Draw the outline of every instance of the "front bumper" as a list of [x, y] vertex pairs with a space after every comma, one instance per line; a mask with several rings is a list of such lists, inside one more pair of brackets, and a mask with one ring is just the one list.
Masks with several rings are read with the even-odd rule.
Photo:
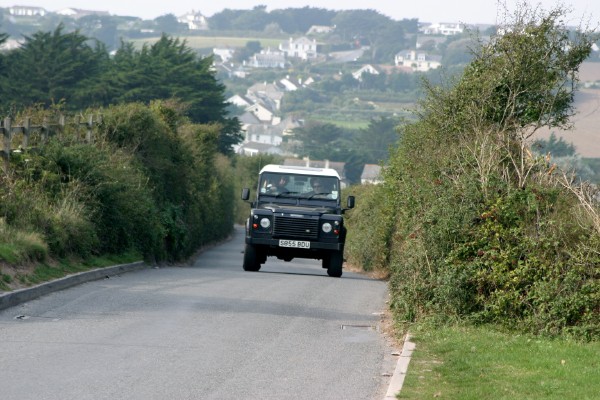
[[282, 247], [279, 246], [279, 239], [269, 238], [265, 238], [249, 237], [247, 236], [245, 240], [246, 244], [267, 246], [271, 247], [275, 247], [280, 249], [312, 251], [310, 250], [332, 250], [343, 251], [344, 245], [343, 243], [338, 243], [315, 241], [310, 241], [310, 249], [302, 249]]

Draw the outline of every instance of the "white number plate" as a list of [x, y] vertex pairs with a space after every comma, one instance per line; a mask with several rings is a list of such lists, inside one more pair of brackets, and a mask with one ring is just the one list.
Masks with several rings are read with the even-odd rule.
[[306, 248], [306, 249], [310, 248], [310, 243], [309, 241], [305, 241], [285, 240], [280, 240], [279, 242], [279, 246], [282, 247], [302, 248]]

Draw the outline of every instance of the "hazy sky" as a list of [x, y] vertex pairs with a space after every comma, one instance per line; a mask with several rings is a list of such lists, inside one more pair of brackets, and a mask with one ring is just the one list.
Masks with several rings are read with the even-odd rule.
[[[42, 7], [49, 11], [57, 11], [64, 8], [77, 8], [91, 10], [107, 11], [112, 14], [134, 16], [150, 19], [169, 13], [179, 16], [192, 10], [199, 11], [204, 15], [209, 16], [226, 8], [233, 9], [250, 9], [259, 4], [266, 5], [268, 10], [309, 6], [334, 10], [371, 8], [394, 19], [417, 18], [423, 22], [454, 22], [477, 23], [493, 23], [504, 20], [498, 10], [498, 0], [380, 0], [375, 2], [367, 0], [215, 0], [211, 1], [195, 0], [106, 0], [102, 1], [94, 0], [0, 0], [0, 7], [9, 7], [15, 5], [22, 5]], [[565, 0], [560, 3], [573, 9], [568, 24], [577, 26], [581, 20], [588, 21], [594, 26], [598, 25], [600, 20], [600, 0]], [[545, 0], [541, 1], [529, 0], [530, 4], [539, 4], [545, 9], [553, 8], [557, 4], [557, 0]], [[516, 4], [523, 0], [500, 0], [500, 4], [506, 4], [509, 10], [514, 10]]]

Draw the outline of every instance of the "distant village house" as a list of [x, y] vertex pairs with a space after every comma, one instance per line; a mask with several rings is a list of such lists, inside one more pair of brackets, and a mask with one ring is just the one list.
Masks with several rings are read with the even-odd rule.
[[361, 81], [362, 81], [363, 74], [379, 75], [380, 74], [379, 70], [375, 67], [369, 64], [362, 66], [359, 70], [358, 70], [352, 73], [352, 75], [356, 80]]
[[395, 55], [395, 65], [397, 66], [408, 67], [415, 71], [425, 72], [437, 68], [441, 66], [441, 56], [436, 56], [430, 55], [424, 52], [412, 50], [404, 50]]
[[66, 8], [56, 12], [57, 14], [70, 17], [76, 19], [91, 15], [104, 16], [110, 16], [109, 11], [86, 10], [74, 8]]
[[279, 46], [279, 50], [284, 53], [287, 57], [298, 58], [298, 59], [307, 60], [317, 58], [318, 54], [317, 49], [317, 44], [316, 40], [312, 40], [305, 37], [300, 37], [302, 38], [294, 39], [290, 38], [288, 42], [282, 42]]
[[39, 7], [23, 6], [13, 6], [8, 8], [8, 11], [11, 16], [21, 17], [38, 16], [45, 16], [47, 12], [44, 8]]
[[181, 16], [177, 18], [177, 22], [187, 25], [189, 30], [208, 30], [209, 28], [208, 22], [205, 16], [203, 16], [200, 12], [192, 11]]
[[425, 34], [428, 35], [440, 35], [449, 36], [458, 34], [462, 34], [464, 31], [464, 25], [459, 23], [435, 23], [426, 25], [419, 29]]

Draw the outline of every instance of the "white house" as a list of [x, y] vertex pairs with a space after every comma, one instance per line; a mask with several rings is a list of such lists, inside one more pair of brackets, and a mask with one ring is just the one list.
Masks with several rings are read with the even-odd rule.
[[380, 73], [378, 69], [373, 66], [369, 64], [362, 66], [359, 70], [358, 70], [352, 73], [352, 76], [357, 80], [362, 81], [362, 77], [364, 73], [366, 73], [374, 75], [379, 75]]
[[464, 32], [464, 25], [459, 23], [434, 23], [421, 27], [420, 29], [424, 34], [429, 35], [443, 35], [448, 36], [453, 35], [460, 34]]
[[276, 146], [264, 143], [252, 142], [246, 142], [237, 147], [235, 151], [239, 154], [250, 156], [254, 156], [260, 154], [283, 154], [282, 149], [278, 146]]
[[334, 27], [330, 26], [318, 25], [312, 25], [306, 33], [307, 35], [316, 34], [325, 34], [330, 33], [334, 31]]
[[227, 99], [227, 102], [235, 105], [239, 107], [243, 107], [245, 108], [253, 104], [250, 100], [240, 95], [236, 94]]
[[298, 90], [298, 86], [289, 80], [289, 77], [287, 77], [282, 79], [278, 82], [285, 88], [286, 91], [294, 91]]
[[423, 72], [440, 67], [441, 65], [441, 56], [436, 56], [430, 55], [424, 52], [419, 52], [415, 50], [405, 50], [396, 54], [395, 59], [395, 66], [408, 67], [415, 71]]
[[235, 52], [235, 49], [227, 47], [222, 47], [224, 48], [213, 48], [213, 54], [219, 57], [224, 63], [231, 59]]
[[274, 51], [269, 48], [265, 50], [262, 50], [258, 53], [254, 54], [248, 61], [244, 62], [245, 65], [250, 67], [257, 68], [284, 68], [286, 65], [286, 56], [284, 52]]
[[274, 115], [273, 112], [263, 105], [259, 103], [256, 103], [246, 107], [245, 111], [252, 113], [259, 121], [263, 123], [266, 122], [271, 123]]
[[86, 10], [74, 8], [66, 8], [60, 10], [56, 12], [57, 14], [71, 17], [75, 19], [91, 15], [106, 16], [110, 16], [109, 11]]
[[208, 30], [209, 28], [208, 22], [205, 16], [203, 16], [200, 12], [192, 11], [176, 18], [178, 22], [187, 25], [189, 30]]
[[315, 83], [315, 79], [312, 77], [308, 77], [307, 79], [303, 81], [299, 81], [300, 84], [304, 87], [310, 86], [311, 84]]
[[312, 40], [305, 37], [301, 37], [297, 39], [290, 38], [287, 42], [280, 43], [279, 47], [280, 51], [284, 53], [287, 57], [298, 58], [304, 60], [313, 59], [317, 57], [317, 43], [315, 39]]
[[8, 8], [9, 15], [16, 16], [21, 17], [21, 16], [25, 17], [32, 16], [45, 16], [47, 12], [44, 8], [39, 7], [23, 6], [13, 6]]
[[246, 135], [245, 142], [252, 142], [263, 143], [278, 146], [283, 142], [283, 136], [282, 127], [278, 125], [258, 124], [252, 124], [245, 127]]

